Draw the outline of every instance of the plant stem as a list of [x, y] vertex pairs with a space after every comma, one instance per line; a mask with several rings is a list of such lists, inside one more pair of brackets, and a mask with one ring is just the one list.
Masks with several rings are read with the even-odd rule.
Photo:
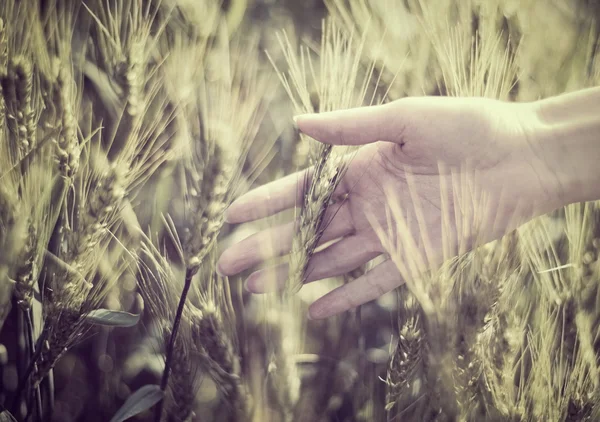
[[46, 328], [42, 333], [38, 342], [39, 346], [33, 354], [31, 362], [30, 361], [28, 365], [23, 376], [19, 380], [12, 403], [10, 409], [13, 414], [18, 408], [20, 401], [21, 395], [28, 381], [30, 376], [34, 371], [35, 363], [42, 353], [42, 346], [47, 336], [47, 332]]
[[[174, 321], [166, 353], [166, 360], [160, 387], [163, 392], [165, 392], [167, 387], [171, 368], [171, 362], [175, 343], [187, 296], [190, 288], [192, 279], [197, 270], [193, 270], [189, 268], [186, 271], [184, 284]], [[165, 400], [158, 401], [155, 413], [155, 422], [160, 422]]]
[[[34, 337], [34, 330], [32, 314], [32, 307], [27, 310], [22, 310], [25, 316], [26, 324], [26, 329], [31, 355], [31, 363], [35, 362], [36, 351], [36, 347]], [[35, 387], [35, 395], [37, 415], [37, 420], [41, 422], [43, 415], [43, 410], [40, 389], [39, 385]]]
[[47, 399], [47, 415], [48, 420], [52, 420], [52, 416], [54, 411], [54, 392], [55, 390], [54, 385], [53, 368], [51, 368], [48, 373], [48, 374], [43, 382], [46, 383]]
[[20, 378], [19, 383], [11, 404], [10, 411], [18, 417], [22, 416], [21, 414], [21, 403], [20, 399], [22, 391], [25, 386], [22, 382], [22, 374], [27, 371], [27, 363], [26, 359], [27, 355], [25, 340], [23, 336], [23, 328], [24, 322], [22, 313], [16, 302], [14, 295], [12, 301], [12, 311], [14, 312], [15, 324], [15, 341], [17, 348], [16, 361], [17, 373]]

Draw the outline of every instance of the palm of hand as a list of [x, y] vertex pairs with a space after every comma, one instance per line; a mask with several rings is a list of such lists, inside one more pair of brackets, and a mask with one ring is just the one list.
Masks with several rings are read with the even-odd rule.
[[[374, 222], [397, 242], [396, 221], [390, 220], [387, 210], [390, 201], [399, 201], [409, 233], [419, 252], [428, 254], [428, 263], [435, 265], [480, 243], [498, 238], [521, 222], [545, 211], [546, 198], [539, 204], [531, 202], [514, 216], [516, 206], [524, 197], [545, 187], [537, 185], [535, 175], [541, 168], [538, 163], [522, 164], [529, 154], [527, 129], [515, 106], [509, 112], [507, 104], [483, 99], [423, 98], [398, 101], [384, 106], [351, 110], [310, 117], [298, 122], [299, 128], [316, 139], [336, 144], [370, 144], [359, 148], [335, 194], [346, 198], [328, 209], [322, 243], [340, 239], [312, 256], [307, 271], [307, 282], [348, 273], [387, 251], [373, 227]], [[327, 294], [311, 306], [310, 315], [317, 318], [333, 315], [371, 300], [402, 284], [403, 280], [395, 264], [388, 259], [357, 279]], [[256, 234], [225, 251], [219, 262], [219, 272], [230, 275], [243, 271], [270, 257], [288, 253], [294, 228], [294, 222]], [[295, 205], [303, 193], [298, 191], [302, 176], [295, 174], [257, 189], [232, 205], [228, 217], [233, 222], [244, 222], [270, 215]], [[287, 263], [268, 271], [257, 271], [247, 279], [247, 288], [255, 293], [270, 290], [266, 279], [274, 276], [277, 285], [282, 285], [287, 276]], [[458, 180], [464, 183], [458, 195], [440, 187], [451, 187]], [[465, 184], [465, 164], [478, 173]], [[477, 216], [482, 227], [494, 227], [484, 233], [479, 233], [473, 223]], [[503, 197], [503, 193], [521, 180], [518, 191]], [[443, 254], [442, 223], [446, 223], [446, 248]], [[269, 243], [273, 246], [265, 256], [261, 246]], [[478, 197], [482, 190], [487, 194], [485, 203]], [[428, 234], [423, 241], [422, 229]]]

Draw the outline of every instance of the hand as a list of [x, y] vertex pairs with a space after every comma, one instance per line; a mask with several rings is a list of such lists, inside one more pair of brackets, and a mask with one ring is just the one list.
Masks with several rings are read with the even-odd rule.
[[[385, 105], [297, 117], [297, 126], [304, 133], [322, 142], [338, 145], [363, 145], [352, 159], [335, 195], [347, 198], [327, 210], [328, 223], [320, 243], [341, 239], [312, 256], [307, 272], [307, 282], [345, 274], [386, 252], [371, 223], [375, 220], [387, 230], [386, 206], [389, 200], [398, 199], [419, 249], [427, 252], [431, 258], [428, 262], [433, 265], [475, 246], [475, 237], [480, 244], [499, 238], [519, 224], [558, 207], [552, 173], [544, 161], [538, 158], [536, 133], [539, 122], [533, 103], [509, 103], [479, 98], [416, 97], [402, 99]], [[330, 292], [309, 307], [309, 318], [322, 318], [337, 314], [372, 300], [402, 284], [403, 280], [396, 266], [388, 259], [360, 277]], [[226, 219], [231, 223], [243, 223], [272, 215], [301, 203], [304, 178], [312, 173], [308, 169], [260, 187], [242, 196], [228, 208]], [[455, 222], [467, 216], [469, 229], [471, 216], [449, 196], [449, 204], [442, 207], [440, 181], [452, 186], [451, 171], [440, 171], [439, 161], [448, 169], [461, 172], [468, 163], [475, 173], [474, 188], [487, 193], [488, 200], [483, 206], [482, 232], [465, 233], [456, 229], [450, 247], [443, 254], [442, 231], [443, 211], [451, 213], [450, 221]], [[289, 252], [294, 229], [294, 221], [255, 234], [224, 251], [218, 263], [218, 271], [224, 275], [233, 275], [250, 268], [271, 257], [284, 255]], [[276, 273], [277, 285], [282, 286], [287, 276], [287, 263], [269, 271], [260, 270], [250, 275], [246, 282], [247, 290], [257, 293], [265, 292], [269, 286], [268, 277]], [[421, 210], [429, 242], [422, 241], [414, 210], [417, 204]], [[416, 196], [411, 195], [406, 173], [412, 174]], [[398, 198], [389, 198], [388, 192], [394, 192]], [[264, 245], [273, 245], [266, 255]]]

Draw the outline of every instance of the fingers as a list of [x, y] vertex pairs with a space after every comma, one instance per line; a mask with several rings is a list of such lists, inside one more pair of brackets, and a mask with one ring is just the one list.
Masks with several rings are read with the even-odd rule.
[[349, 272], [365, 264], [377, 256], [381, 253], [381, 246], [377, 239], [371, 236], [364, 234], [349, 236], [312, 256], [306, 272], [307, 281], [314, 281], [330, 277], [340, 276]]
[[294, 207], [301, 204], [304, 194], [305, 187], [310, 181], [312, 169], [307, 169], [302, 171], [292, 174], [254, 189], [235, 200], [227, 210], [225, 216], [225, 220], [229, 223], [242, 223], [270, 216], [286, 209]]
[[383, 105], [365, 107], [315, 114], [300, 115], [295, 117], [296, 124], [302, 132], [322, 142], [337, 145], [361, 145], [378, 141], [400, 142], [402, 133], [402, 120], [396, 102]]
[[341, 286], [330, 292], [313, 303], [309, 308], [309, 318], [314, 319], [321, 319], [329, 317], [354, 308], [379, 297], [404, 283], [397, 269], [391, 260], [387, 260], [374, 268], [362, 276], [346, 284]]
[[[313, 169], [310, 168], [305, 170], [292, 174], [254, 189], [235, 200], [226, 211], [225, 216], [225, 220], [229, 223], [234, 224], [247, 222], [271, 216], [287, 209], [302, 205], [306, 187], [310, 185]], [[334, 196], [339, 196], [348, 193], [349, 186], [346, 174], [334, 191]]]
[[[353, 235], [343, 239], [322, 251], [315, 253], [310, 260], [306, 273], [307, 277], [306, 281], [310, 282], [330, 277], [343, 275], [365, 264], [380, 254], [379, 243], [362, 235]], [[288, 263], [257, 271], [250, 275], [246, 281], [246, 289], [254, 293], [265, 293], [283, 288], [288, 275]]]
[[[381, 140], [393, 142], [402, 142], [402, 124], [397, 115], [400, 110], [396, 102], [385, 105], [359, 108], [318, 114], [297, 116], [296, 121], [300, 130], [320, 141], [333, 144], [346, 145], [356, 145], [370, 143]], [[233, 202], [226, 212], [225, 218], [228, 223], [242, 223], [266, 217], [301, 204], [305, 193], [305, 187], [309, 185], [313, 170], [310, 168], [287, 176], [257, 188], [245, 194]], [[349, 174], [358, 167], [351, 162], [348, 171], [336, 189], [335, 194], [340, 195], [347, 192], [349, 184]]]
[[[232, 246], [223, 252], [217, 264], [217, 270], [221, 275], [230, 276], [246, 270], [268, 259], [289, 253], [295, 229], [295, 221], [279, 226], [269, 228], [253, 235]], [[328, 222], [319, 243], [324, 243], [350, 234], [354, 229], [348, 204], [344, 202], [339, 205], [331, 205], [326, 212], [323, 221]]]

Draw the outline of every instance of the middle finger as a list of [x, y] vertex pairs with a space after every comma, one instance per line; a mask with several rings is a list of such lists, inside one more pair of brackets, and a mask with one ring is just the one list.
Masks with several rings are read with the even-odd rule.
[[[284, 255], [290, 252], [292, 241], [295, 231], [296, 222], [292, 221], [283, 225], [272, 227], [254, 234], [225, 250], [222, 254], [217, 264], [217, 270], [221, 275], [228, 276], [235, 275], [271, 258]], [[326, 212], [323, 221], [328, 223], [319, 242], [321, 244], [350, 234], [354, 229], [348, 201], [344, 201], [338, 205], [331, 205]]]

